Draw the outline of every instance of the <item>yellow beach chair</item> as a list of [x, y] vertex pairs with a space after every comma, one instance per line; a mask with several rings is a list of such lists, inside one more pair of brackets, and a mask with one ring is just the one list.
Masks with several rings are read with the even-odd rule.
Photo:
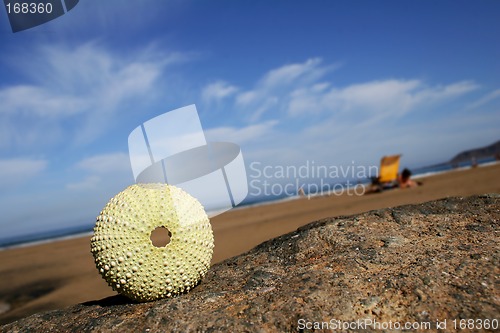
[[391, 183], [397, 181], [399, 165], [401, 155], [393, 155], [389, 156], [383, 156], [380, 163], [380, 167], [378, 181], [381, 184]]

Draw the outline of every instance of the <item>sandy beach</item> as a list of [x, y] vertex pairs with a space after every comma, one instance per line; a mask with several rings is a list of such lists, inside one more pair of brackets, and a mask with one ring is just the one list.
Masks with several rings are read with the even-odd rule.
[[[299, 199], [232, 210], [212, 219], [215, 241], [213, 264], [244, 252], [266, 240], [294, 230], [301, 226], [323, 218], [342, 215], [349, 215], [375, 209], [424, 202], [449, 196], [465, 196], [488, 193], [500, 193], [500, 163], [471, 169], [457, 170], [420, 179], [424, 185], [416, 188], [391, 190], [386, 192], [362, 196], [336, 195]], [[100, 276], [96, 270], [90, 250], [90, 236], [0, 251], [0, 277], [3, 282], [0, 286], [0, 325], [36, 312], [62, 308], [77, 303], [100, 299], [115, 294]]]

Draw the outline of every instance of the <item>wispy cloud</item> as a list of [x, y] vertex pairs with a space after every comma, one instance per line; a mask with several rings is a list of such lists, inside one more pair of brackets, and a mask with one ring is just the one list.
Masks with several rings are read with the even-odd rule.
[[102, 182], [101, 177], [95, 175], [92, 175], [88, 176], [84, 179], [80, 181], [68, 183], [66, 186], [67, 189], [72, 190], [93, 190], [97, 189], [100, 183]]
[[290, 115], [295, 116], [305, 115], [323, 112], [329, 112], [333, 114], [343, 114], [344, 118], [349, 118], [359, 124], [364, 120], [371, 124], [375, 122], [394, 117], [400, 117], [412, 111], [450, 99], [455, 98], [477, 89], [479, 85], [469, 81], [462, 81], [443, 86], [429, 86], [419, 80], [401, 80], [392, 79], [354, 84], [344, 87], [332, 87], [328, 90], [325, 84], [319, 86], [303, 87], [292, 92], [287, 110]]
[[255, 124], [241, 127], [219, 127], [206, 130], [205, 134], [208, 141], [226, 141], [241, 144], [256, 142], [260, 141], [272, 132], [274, 128], [278, 121], [274, 120], [266, 121], [259, 124]]
[[[70, 181], [65, 187], [72, 190], [92, 190], [97, 189], [100, 184], [106, 183], [108, 187], [113, 183], [124, 187], [129, 182], [133, 180], [129, 157], [128, 154], [120, 152], [95, 155], [84, 159], [78, 162], [74, 166], [74, 174], [81, 176], [84, 179], [76, 181]], [[75, 170], [82, 170], [79, 172]]]
[[257, 121], [270, 110], [281, 110], [286, 104], [290, 97], [291, 92], [302, 87], [307, 87], [316, 83], [328, 73], [338, 68], [340, 65], [328, 65], [322, 66], [322, 58], [311, 58], [302, 63], [288, 64], [271, 70], [263, 75], [258, 81], [252, 89], [242, 91], [236, 95], [235, 106], [245, 111], [249, 116], [250, 121]]
[[238, 91], [238, 88], [223, 81], [217, 81], [205, 86], [202, 90], [202, 99], [207, 103], [213, 102], [217, 102], [223, 99], [232, 95]]
[[[464, 80], [443, 84], [431, 84], [420, 79], [383, 79], [354, 83], [347, 85], [338, 85], [326, 75], [339, 66], [324, 64], [320, 58], [314, 58], [301, 63], [284, 65], [264, 73], [251, 89], [240, 88], [232, 100], [233, 104], [226, 106], [244, 115], [248, 125], [237, 127], [223, 127], [210, 130], [210, 134], [216, 137], [231, 137], [233, 141], [245, 145], [245, 156], [270, 163], [300, 163], [300, 159], [314, 159], [318, 161], [334, 161], [341, 163], [353, 158], [360, 159], [359, 152], [364, 151], [362, 159], [367, 163], [379, 160], [379, 155], [391, 152], [400, 153], [408, 149], [423, 150], [424, 142], [431, 142], [436, 139], [436, 132], [430, 133], [426, 139], [404, 146], [400, 140], [394, 140], [394, 132], [405, 138], [411, 137], [417, 138], [419, 133], [425, 132], [425, 118], [440, 125], [439, 115], [445, 106], [478, 89], [479, 85], [473, 81]], [[457, 112], [445, 107], [446, 112]], [[494, 98], [496, 94], [491, 94], [487, 100]]]
[[388, 117], [399, 117], [417, 109], [462, 96], [467, 93], [480, 88], [474, 81], [461, 81], [443, 85], [429, 85], [420, 79], [389, 79], [355, 83], [345, 86], [339, 86], [326, 79], [326, 75], [339, 67], [339, 65], [325, 65], [320, 58], [311, 58], [302, 63], [288, 64], [269, 71], [258, 80], [253, 89], [242, 89], [236, 94], [234, 108], [248, 114], [247, 119], [253, 123], [272, 111], [274, 115], [289, 116], [294, 117], [316, 115], [323, 113], [337, 114], [348, 113], [350, 118], [358, 120], [363, 117], [372, 123]]
[[3, 102], [0, 111], [5, 115], [17, 115], [34, 116], [43, 118], [64, 117], [74, 115], [82, 111], [89, 106], [85, 99], [80, 97], [69, 95], [60, 95], [43, 87], [24, 85], [18, 85], [0, 90], [0, 99]]
[[479, 99], [469, 104], [468, 107], [470, 109], [476, 109], [485, 105], [500, 97], [500, 89], [497, 89], [485, 95]]
[[[236, 96], [235, 106], [249, 111], [254, 115], [249, 119], [256, 121], [268, 110], [284, 112], [290, 116], [296, 116], [316, 114], [323, 112], [337, 113], [350, 112], [352, 116], [356, 114], [362, 114], [369, 117], [380, 118], [391, 116], [400, 116], [420, 107], [456, 98], [479, 88], [478, 84], [472, 81], [460, 81], [445, 85], [428, 85], [424, 81], [416, 79], [390, 79], [356, 83], [346, 86], [337, 86], [332, 82], [325, 80], [324, 76], [339, 65], [323, 65], [320, 58], [312, 58], [303, 63], [287, 65], [271, 70], [258, 81], [254, 89], [244, 90]], [[497, 96], [488, 96], [488, 100]]]
[[27, 181], [40, 174], [45, 170], [48, 164], [47, 160], [39, 159], [16, 158], [14, 159], [6, 159], [0, 160], [0, 187], [5, 188], [11, 186], [15, 186]]
[[[139, 99], [154, 95], [154, 87], [166, 66], [183, 61], [182, 57], [179, 53], [161, 54], [151, 47], [135, 54], [119, 54], [109, 51], [95, 43], [90, 42], [73, 49], [57, 45], [38, 47], [23, 63], [27, 65], [22, 70], [28, 79], [26, 83], [2, 87], [0, 91], [0, 98], [3, 102], [0, 108], [0, 121], [21, 132], [24, 124], [30, 124], [30, 136], [23, 140], [10, 131], [3, 145], [13, 147], [17, 145], [29, 146], [34, 142], [26, 139], [31, 138], [40, 143], [46, 142], [47, 129], [63, 132], [66, 140], [75, 143], [88, 143], [98, 139], [117, 118]], [[29, 64], [37, 64], [35, 68]]]
[[329, 71], [337, 66], [321, 66], [322, 62], [322, 58], [312, 58], [302, 63], [288, 64], [272, 70], [265, 74], [258, 84], [258, 86], [267, 87], [267, 88], [292, 84], [296, 82], [300, 82], [304, 84], [309, 82], [313, 82], [325, 75]]
[[115, 152], [117, 153], [101, 154], [86, 158], [77, 163], [75, 166], [86, 171], [101, 174], [111, 173], [118, 172], [126, 172], [130, 171], [130, 160], [128, 154], [120, 152]]

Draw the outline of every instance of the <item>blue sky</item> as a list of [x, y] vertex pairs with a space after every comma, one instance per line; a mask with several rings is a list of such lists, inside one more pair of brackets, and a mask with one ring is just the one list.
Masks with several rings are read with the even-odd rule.
[[5, 11], [0, 10], [0, 205], [3, 237], [79, 225], [91, 224], [108, 199], [134, 181], [128, 159], [127, 136], [140, 123], [167, 111], [195, 103], [208, 139], [240, 143], [247, 165], [256, 161], [264, 165], [302, 165], [308, 161], [323, 165], [377, 165], [381, 155], [403, 153], [402, 165], [412, 168], [448, 160], [461, 150], [486, 145], [500, 139], [500, 1], [139, 1], [135, 2], [82, 0], [71, 12], [46, 24], [15, 34], [11, 32]]

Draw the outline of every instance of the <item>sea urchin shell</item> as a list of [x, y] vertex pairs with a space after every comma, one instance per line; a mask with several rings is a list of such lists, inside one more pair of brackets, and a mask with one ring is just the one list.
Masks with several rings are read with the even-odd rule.
[[[189, 290], [199, 283], [208, 270], [213, 252], [213, 234], [208, 217], [199, 201], [177, 187], [164, 184], [136, 184], [129, 187], [110, 200], [99, 215], [94, 230], [94, 235], [91, 239], [91, 249], [97, 268], [102, 276], [114, 290], [136, 301], [150, 301], [175, 295]], [[166, 227], [171, 233], [170, 243], [163, 247], [155, 247], [150, 238], [151, 232], [158, 227]]]

